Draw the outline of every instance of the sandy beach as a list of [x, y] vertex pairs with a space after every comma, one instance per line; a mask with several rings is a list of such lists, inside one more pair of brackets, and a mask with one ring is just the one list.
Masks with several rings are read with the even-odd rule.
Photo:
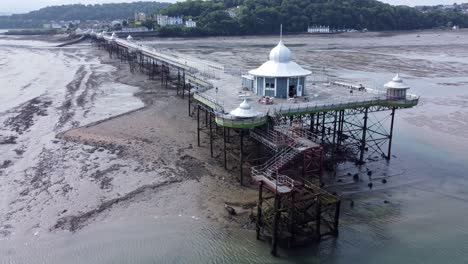
[[[111, 59], [104, 53], [87, 44], [64, 48], [55, 48], [46, 42], [31, 41], [31, 47], [15, 45], [25, 40], [10, 40], [2, 40], [5, 54], [3, 65], [7, 65], [16, 72], [2, 71], [1, 81], [16, 89], [4, 90], [0, 118], [1, 128], [0, 147], [2, 154], [0, 165], [2, 205], [0, 209], [2, 237], [9, 238], [47, 234], [59, 230], [76, 231], [98, 219], [109, 219], [136, 212], [128, 212], [128, 206], [137, 204], [141, 214], [181, 214], [213, 219], [222, 224], [228, 224], [233, 221], [241, 223], [247, 219], [248, 210], [239, 208], [240, 216], [233, 219], [228, 218], [224, 210], [224, 202], [240, 206], [255, 201], [250, 189], [237, 190], [237, 181], [210, 159], [206, 150], [193, 147], [196, 125], [186, 114], [186, 102], [175, 96], [175, 90], [161, 88], [158, 81], [149, 81], [146, 76], [130, 73], [127, 65]], [[21, 71], [22, 63], [27, 63], [26, 72]], [[230, 186], [227, 192], [222, 188], [226, 184]]]

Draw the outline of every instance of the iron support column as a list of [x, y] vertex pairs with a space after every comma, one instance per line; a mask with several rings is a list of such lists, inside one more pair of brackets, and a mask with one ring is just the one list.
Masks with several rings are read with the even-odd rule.
[[263, 199], [262, 195], [263, 189], [263, 182], [261, 182], [259, 186], [259, 192], [257, 208], [256, 228], [256, 237], [258, 241], [260, 238], [261, 225], [262, 211], [262, 207]]
[[395, 111], [395, 107], [392, 108], [391, 119], [390, 132], [389, 136], [388, 151], [386, 159], [389, 160], [391, 159], [391, 150], [392, 146], [393, 132], [394, 125]]
[[227, 149], [226, 142], [227, 130], [226, 132], [227, 128], [225, 127], [223, 127], [223, 150], [224, 154], [223, 152], [224, 160], [224, 167], [227, 171]]
[[243, 156], [244, 148], [243, 144], [244, 138], [244, 133], [243, 129], [241, 129], [240, 134], [240, 158], [240, 183], [242, 187], [243, 185]]
[[341, 204], [341, 200], [338, 200], [336, 204], [334, 220], [334, 227], [333, 234], [336, 238], [339, 234], [339, 229], [338, 231], [339, 223], [340, 210]]
[[210, 153], [212, 158], [214, 157], [213, 150], [213, 139], [212, 122], [212, 113], [209, 113], [209, 131], [210, 147]]
[[200, 105], [198, 105], [197, 110], [197, 142], [199, 147], [201, 146], [200, 141]]
[[366, 145], [367, 128], [368, 114], [368, 110], [370, 109], [366, 107], [365, 109], [364, 116], [364, 122], [362, 134], [361, 144], [360, 149], [360, 154], [359, 163], [361, 166], [364, 162], [364, 153]]
[[[191, 109], [191, 96], [189, 91], [188, 100], [188, 114], [189, 118], [191, 115], [191, 111], [190, 113]], [[189, 90], [190, 92], [190, 87]]]
[[272, 236], [272, 249], [271, 253], [273, 256], [277, 256], [278, 232], [278, 230], [280, 217], [281, 211], [280, 213], [281, 199], [281, 195], [280, 197], [277, 193], [275, 196], [274, 219]]
[[316, 221], [315, 219], [316, 223], [315, 229], [317, 242], [318, 241], [320, 241], [321, 237], [321, 202], [319, 194], [317, 197], [316, 210]]

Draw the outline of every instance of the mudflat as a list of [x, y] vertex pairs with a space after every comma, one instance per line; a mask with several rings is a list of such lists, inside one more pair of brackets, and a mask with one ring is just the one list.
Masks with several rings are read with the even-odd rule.
[[[255, 200], [255, 191], [248, 188], [240, 190], [235, 176], [225, 171], [210, 158], [206, 149], [193, 148], [196, 141], [196, 123], [187, 114], [187, 102], [175, 96], [175, 89], [164, 89], [157, 80], [150, 81], [145, 75], [130, 73], [128, 65], [112, 59], [88, 43], [65, 48], [54, 48], [55, 43], [21, 38], [0, 38], [2, 56], [0, 81], [6, 89], [2, 89], [2, 106], [0, 116], [0, 174], [3, 180], [0, 186], [2, 199], [0, 233], [2, 237], [9, 238], [46, 235], [57, 230], [68, 230], [74, 232], [94, 222], [135, 213], [146, 215], [178, 214], [193, 215], [203, 219], [213, 219], [222, 224], [241, 223], [247, 221], [249, 210]], [[224, 209], [224, 202], [239, 206], [240, 217], [233, 219], [227, 216]], [[129, 210], [137, 207], [142, 210]]]

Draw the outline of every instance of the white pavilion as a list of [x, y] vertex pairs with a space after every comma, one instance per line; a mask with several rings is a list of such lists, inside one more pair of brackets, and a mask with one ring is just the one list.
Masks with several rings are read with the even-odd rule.
[[304, 96], [305, 94], [305, 90], [306, 76], [311, 75], [310, 71], [304, 69], [298, 64], [291, 60], [291, 51], [283, 43], [281, 39], [277, 46], [272, 49], [269, 56], [269, 60], [256, 69], [249, 71], [249, 75], [243, 75], [243, 85], [256, 94], [260, 96], [266, 96], [278, 98], [288, 98]]

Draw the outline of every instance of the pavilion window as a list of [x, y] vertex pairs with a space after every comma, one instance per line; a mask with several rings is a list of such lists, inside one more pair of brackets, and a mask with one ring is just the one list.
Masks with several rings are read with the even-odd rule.
[[276, 89], [275, 91], [276, 83], [276, 79], [274, 78], [265, 78], [265, 86], [264, 95], [267, 96], [272, 96], [272, 97], [276, 96]]
[[275, 78], [265, 78], [265, 89], [275, 89]]

